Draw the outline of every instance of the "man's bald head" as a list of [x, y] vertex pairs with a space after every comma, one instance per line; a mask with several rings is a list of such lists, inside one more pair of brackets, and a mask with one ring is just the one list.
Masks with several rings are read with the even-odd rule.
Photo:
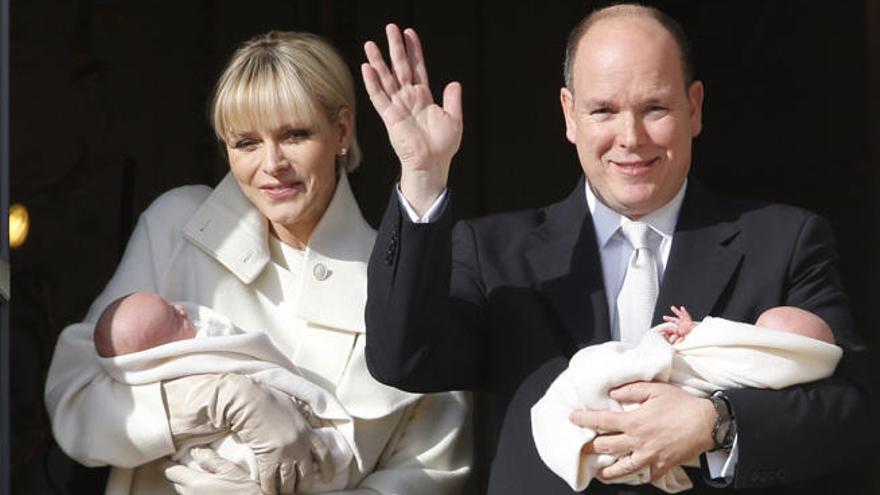
[[634, 3], [625, 3], [602, 8], [594, 11], [584, 18], [570, 33], [567, 41], [564, 65], [564, 76], [565, 84], [569, 91], [574, 92], [573, 74], [577, 50], [581, 40], [588, 31], [599, 22], [610, 19], [633, 18], [645, 18], [654, 20], [664, 28], [672, 37], [678, 47], [685, 89], [689, 88], [694, 79], [694, 71], [690, 52], [690, 48], [683, 30], [678, 22], [663, 12], [655, 8]]

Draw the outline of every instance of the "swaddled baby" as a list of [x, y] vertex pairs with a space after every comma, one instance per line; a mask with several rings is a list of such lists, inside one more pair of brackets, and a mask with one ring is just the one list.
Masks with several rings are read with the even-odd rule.
[[[298, 372], [272, 345], [266, 336], [259, 334], [245, 334], [223, 316], [203, 306], [187, 303], [170, 303], [158, 295], [150, 292], [136, 292], [117, 299], [104, 310], [95, 326], [94, 337], [95, 348], [106, 371], [117, 380], [134, 384], [153, 378], [172, 379], [180, 376], [174, 376], [174, 359], [180, 359], [184, 364], [177, 369], [182, 376], [193, 373], [238, 372], [238, 368], [230, 367], [228, 355], [242, 352], [235, 362], [245, 363], [241, 371], [255, 370], [266, 371], [269, 367], [284, 368], [268, 374], [286, 386], [278, 387], [271, 383], [263, 383], [288, 396], [307, 420], [318, 438], [329, 450], [330, 463], [319, 463], [323, 468], [321, 472], [300, 474], [296, 489], [297, 493], [339, 490], [348, 482], [348, 468], [354, 456], [346, 435], [336, 428], [337, 424], [346, 425], [351, 436], [351, 419], [331, 394], [301, 377]], [[235, 463], [250, 474], [252, 479], [258, 480], [258, 468], [252, 451], [232, 432], [221, 438], [191, 439], [180, 445], [174, 459], [195, 469], [199, 467], [189, 454], [193, 446], [208, 444], [222, 457]], [[220, 369], [212, 365], [211, 357], [206, 354], [199, 360], [191, 359], [201, 351], [218, 352], [222, 359]], [[248, 353], [248, 347], [266, 347], [265, 353]], [[247, 362], [265, 360], [267, 355], [273, 363], [261, 363], [255, 367]], [[195, 348], [179, 342], [197, 339]], [[238, 346], [239, 339], [249, 339], [250, 346]], [[198, 361], [204, 361], [205, 369], [192, 368]], [[217, 347], [204, 345], [216, 341]], [[225, 344], [222, 338], [235, 340]]]

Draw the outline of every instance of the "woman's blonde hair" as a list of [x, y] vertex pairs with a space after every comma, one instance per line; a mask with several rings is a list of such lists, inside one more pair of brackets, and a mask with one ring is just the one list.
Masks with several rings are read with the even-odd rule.
[[271, 31], [246, 41], [237, 49], [217, 82], [211, 106], [211, 121], [217, 137], [224, 142], [237, 130], [252, 127], [255, 122], [272, 122], [280, 124], [288, 121], [291, 116], [304, 124], [313, 125], [319, 120], [319, 112], [323, 112], [330, 122], [336, 122], [341, 108], [347, 108], [352, 118], [348, 153], [337, 157], [337, 164], [349, 173], [360, 164], [361, 152], [357, 142], [355, 127], [355, 96], [351, 73], [336, 49], [321, 37], [308, 33]]

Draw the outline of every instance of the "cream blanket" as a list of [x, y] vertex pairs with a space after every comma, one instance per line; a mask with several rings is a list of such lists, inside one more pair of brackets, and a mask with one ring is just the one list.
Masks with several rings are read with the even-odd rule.
[[[195, 339], [177, 341], [139, 352], [109, 358], [99, 357], [100, 365], [114, 380], [131, 385], [147, 384], [195, 374], [214, 373], [231, 373], [247, 375], [259, 383], [275, 388], [300, 403], [306, 404], [320, 424], [314, 430], [327, 445], [336, 470], [333, 479], [327, 484], [316, 479], [299, 480], [297, 492], [318, 492], [344, 489], [349, 479], [349, 467], [353, 457], [360, 467], [363, 462], [355, 448], [353, 419], [333, 394], [303, 378], [296, 366], [275, 347], [267, 335], [258, 333], [244, 333], [233, 326], [228, 318], [203, 306], [181, 302], [197, 330]], [[237, 439], [233, 433], [219, 438], [215, 436], [183, 444], [173, 458], [196, 469], [189, 456], [189, 449], [196, 445], [210, 445], [222, 456], [237, 463], [251, 474], [252, 479], [258, 480], [256, 461], [252, 451]]]
[[[609, 455], [581, 455], [581, 449], [597, 435], [595, 431], [574, 425], [568, 418], [571, 411], [582, 408], [619, 411], [626, 408], [608, 396], [609, 389], [635, 381], [659, 381], [678, 385], [696, 396], [706, 396], [717, 390], [745, 387], [778, 389], [831, 376], [843, 352], [835, 345], [789, 333], [707, 316], [681, 343], [671, 346], [659, 332], [667, 323], [648, 330], [637, 345], [613, 341], [585, 348], [573, 356], [567, 369], [560, 374], [531, 411], [533, 437], [540, 456], [547, 466], [578, 492], [584, 490], [599, 470], [613, 463], [617, 457]], [[682, 468], [678, 465], [652, 484], [670, 493], [674, 493], [691, 488], [692, 483]], [[641, 484], [651, 479], [647, 467], [639, 472], [613, 480], [614, 483]]]

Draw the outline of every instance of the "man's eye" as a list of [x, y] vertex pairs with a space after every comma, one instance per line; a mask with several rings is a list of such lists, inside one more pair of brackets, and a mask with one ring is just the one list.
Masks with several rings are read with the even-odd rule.
[[612, 113], [610, 108], [606, 107], [602, 107], [591, 110], [590, 113], [592, 115], [599, 115], [608, 114]]

